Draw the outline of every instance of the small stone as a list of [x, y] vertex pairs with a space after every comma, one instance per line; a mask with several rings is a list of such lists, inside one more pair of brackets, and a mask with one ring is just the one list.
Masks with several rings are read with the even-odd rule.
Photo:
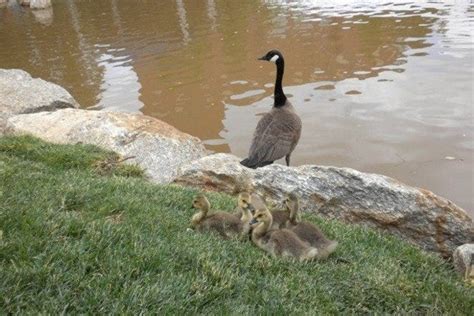
[[456, 160], [456, 158], [451, 156], [447, 156], [446, 155], [445, 160]]

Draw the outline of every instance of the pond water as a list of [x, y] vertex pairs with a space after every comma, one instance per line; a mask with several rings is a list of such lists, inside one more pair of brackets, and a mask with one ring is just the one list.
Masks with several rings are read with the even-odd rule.
[[53, 1], [53, 10], [33, 11], [11, 4], [0, 9], [0, 68], [21, 68], [36, 76], [63, 85], [85, 108], [94, 106], [106, 110], [140, 112], [163, 120], [186, 132], [203, 139], [210, 150], [245, 156], [258, 118], [271, 108], [275, 66], [255, 59], [274, 47], [283, 52], [286, 63], [284, 89], [304, 121], [302, 137], [292, 157], [292, 165], [315, 164], [351, 167], [362, 171], [379, 173], [394, 177], [408, 184], [429, 189], [451, 200], [472, 214], [474, 210], [474, 121], [473, 114], [474, 6], [471, 1], [358, 1], [354, 0], [262, 1], [189, 0], [157, 1], [151, 0], [133, 1], [122, 0], [76, 1]]

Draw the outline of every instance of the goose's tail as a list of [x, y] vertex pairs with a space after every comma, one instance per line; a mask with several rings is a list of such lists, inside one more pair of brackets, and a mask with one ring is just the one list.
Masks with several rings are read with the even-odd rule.
[[338, 243], [337, 241], [333, 241], [331, 240], [325, 245], [319, 249], [318, 258], [320, 259], [324, 259], [328, 257], [329, 255], [335, 251], [338, 245]]
[[310, 247], [305, 253], [304, 255], [300, 257], [300, 261], [310, 261], [314, 259], [319, 257], [319, 252], [317, 248]]
[[261, 162], [255, 161], [249, 158], [246, 158], [240, 162], [240, 164], [249, 168], [255, 169], [261, 167], [265, 167], [263, 166], [269, 165], [273, 163], [273, 161], [263, 162]]

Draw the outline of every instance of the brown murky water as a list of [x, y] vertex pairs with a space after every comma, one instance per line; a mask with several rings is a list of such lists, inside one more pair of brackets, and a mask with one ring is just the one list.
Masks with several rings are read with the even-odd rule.
[[84, 107], [99, 106], [105, 110], [136, 111], [159, 118], [205, 141], [211, 150], [245, 156], [259, 115], [270, 108], [275, 69], [273, 65], [255, 60], [269, 49], [278, 48], [284, 53], [286, 61], [284, 83], [286, 92], [302, 117], [304, 126], [301, 140], [292, 157], [292, 164], [317, 164], [343, 166], [389, 175], [415, 186], [427, 188], [452, 200], [474, 215], [474, 161], [473, 76], [474, 6], [471, 1], [328, 1], [235, 1], [215, 0], [133, 1], [121, 0], [77, 1], [55, 1], [52, 11], [35, 12], [12, 5], [0, 9], [0, 67], [21, 69], [66, 87]]

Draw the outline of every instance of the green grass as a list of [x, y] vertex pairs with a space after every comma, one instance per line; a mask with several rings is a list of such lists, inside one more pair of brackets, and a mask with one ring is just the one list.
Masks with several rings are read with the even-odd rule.
[[[283, 314], [396, 313], [472, 315], [474, 308], [474, 290], [461, 282], [448, 263], [435, 256], [423, 252], [396, 239], [362, 227], [352, 226], [311, 216], [304, 217], [319, 224], [328, 235], [340, 242], [340, 248], [325, 262], [299, 263], [269, 257], [250, 243], [236, 240], [225, 241], [211, 235], [201, 235], [186, 231], [193, 211], [189, 207], [196, 190], [174, 186], [160, 186], [151, 184], [142, 178], [142, 172], [136, 167], [122, 165], [117, 155], [84, 145], [53, 145], [28, 137], [2, 137], [0, 141], [0, 289], [0, 315], [12, 313], [135, 314], [146, 312], [173, 314]], [[223, 194], [209, 193], [211, 203], [216, 207], [231, 210], [236, 202], [233, 198]]]

